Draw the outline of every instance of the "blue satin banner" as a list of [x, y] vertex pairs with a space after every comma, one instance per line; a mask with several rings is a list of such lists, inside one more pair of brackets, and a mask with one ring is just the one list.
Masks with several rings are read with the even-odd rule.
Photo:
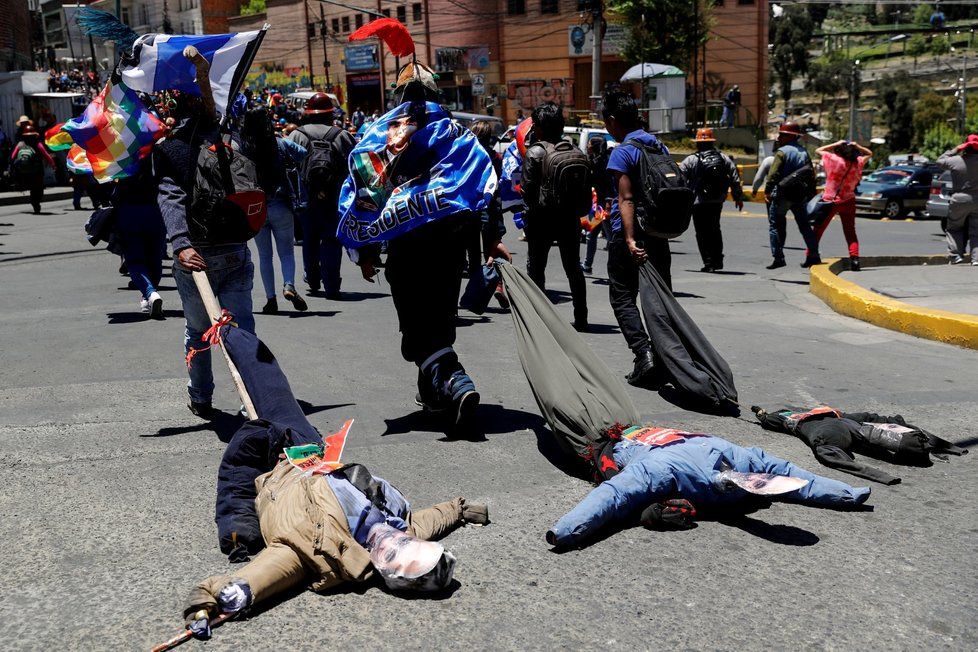
[[435, 220], [465, 212], [477, 213], [487, 208], [497, 187], [497, 178], [490, 158], [469, 130], [454, 123], [449, 112], [434, 103], [403, 103], [372, 123], [349, 157], [350, 173], [340, 192], [337, 238], [348, 248], [357, 248], [366, 244], [385, 241]]

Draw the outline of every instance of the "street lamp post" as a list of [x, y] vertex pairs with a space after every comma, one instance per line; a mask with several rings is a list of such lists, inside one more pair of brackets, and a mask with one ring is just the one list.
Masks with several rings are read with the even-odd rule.
[[849, 141], [856, 141], [856, 122], [859, 87], [859, 66], [860, 62], [857, 58], [853, 63], [851, 70], [850, 105], [849, 108]]

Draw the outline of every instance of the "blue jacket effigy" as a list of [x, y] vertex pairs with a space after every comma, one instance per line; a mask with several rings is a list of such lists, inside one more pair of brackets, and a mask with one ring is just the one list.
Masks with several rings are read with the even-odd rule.
[[462, 213], [478, 214], [488, 208], [496, 189], [497, 177], [491, 159], [469, 130], [454, 123], [450, 113], [435, 103], [406, 102], [372, 123], [349, 157], [350, 172], [340, 192], [337, 237], [345, 247], [355, 249], [368, 244], [386, 241], [433, 221]]
[[652, 447], [624, 439], [614, 446], [614, 459], [622, 471], [592, 490], [577, 506], [559, 520], [551, 530], [558, 547], [576, 546], [608, 525], [621, 522], [653, 503], [676, 497], [686, 498], [697, 507], [733, 504], [750, 495], [739, 489], [720, 491], [712, 482], [725, 464], [735, 471], [747, 473], [768, 473], [807, 479], [809, 483], [796, 491], [773, 498], [790, 502], [828, 507], [845, 508], [862, 504], [871, 495], [868, 487], [858, 488], [811, 473], [787, 461], [770, 455], [759, 448], [743, 448], [716, 436], [696, 436], [661, 447]]

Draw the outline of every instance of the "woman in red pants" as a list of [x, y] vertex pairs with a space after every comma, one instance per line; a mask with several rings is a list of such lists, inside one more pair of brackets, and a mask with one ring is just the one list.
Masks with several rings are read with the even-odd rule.
[[872, 151], [854, 142], [841, 140], [835, 143], [821, 147], [815, 151], [821, 156], [821, 162], [826, 174], [826, 184], [821, 197], [816, 196], [809, 205], [809, 216], [812, 221], [816, 237], [819, 241], [834, 215], [839, 214], [845, 238], [848, 244], [851, 271], [859, 271], [859, 246], [855, 226], [855, 189], [859, 182], [866, 162], [871, 158]]

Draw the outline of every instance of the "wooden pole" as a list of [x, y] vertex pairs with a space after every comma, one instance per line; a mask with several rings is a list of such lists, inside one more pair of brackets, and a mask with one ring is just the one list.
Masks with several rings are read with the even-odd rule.
[[[222, 310], [214, 293], [205, 272], [201, 271], [193, 271], [192, 275], [212, 323], [216, 323], [221, 316]], [[257, 419], [258, 415], [251, 398], [236, 367], [224, 347], [222, 342], [220, 348], [227, 364], [233, 381], [249, 419]]]

